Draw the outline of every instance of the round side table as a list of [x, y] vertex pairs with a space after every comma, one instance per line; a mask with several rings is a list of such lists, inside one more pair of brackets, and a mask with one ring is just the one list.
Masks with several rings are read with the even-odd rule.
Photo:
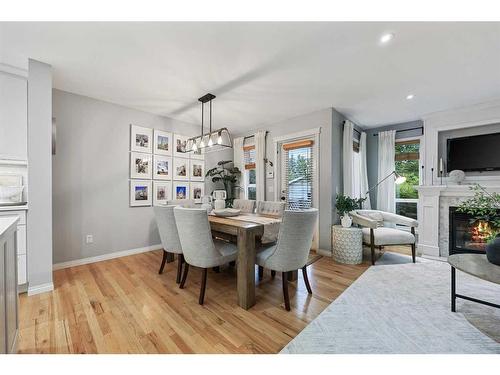
[[362, 243], [362, 228], [353, 227], [345, 228], [340, 225], [334, 225], [332, 228], [332, 241], [333, 247], [332, 251], [333, 259], [337, 262], [345, 264], [358, 264], [362, 263], [363, 252]]

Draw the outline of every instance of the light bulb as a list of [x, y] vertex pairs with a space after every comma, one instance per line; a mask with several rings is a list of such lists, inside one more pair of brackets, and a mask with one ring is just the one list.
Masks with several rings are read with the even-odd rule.
[[203, 139], [202, 139], [200, 143], [200, 148], [204, 148], [205, 146]]
[[197, 148], [196, 141], [193, 142], [192, 151], [196, 152], [197, 150]]
[[220, 132], [217, 140], [217, 142], [220, 146], [222, 143], [222, 137]]
[[208, 142], [208, 146], [211, 147], [213, 146], [213, 142], [211, 137], [210, 137]]

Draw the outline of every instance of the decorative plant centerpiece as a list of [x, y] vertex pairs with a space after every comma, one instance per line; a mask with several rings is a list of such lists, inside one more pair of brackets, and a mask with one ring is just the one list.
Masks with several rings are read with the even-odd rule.
[[475, 225], [476, 235], [480, 235], [487, 243], [486, 250], [487, 257], [490, 262], [495, 264], [500, 265], [500, 194], [487, 192], [485, 188], [478, 184], [475, 184], [469, 188], [475, 193], [473, 197], [466, 200], [459, 205], [457, 211], [471, 215], [471, 224]]
[[234, 187], [241, 172], [238, 167], [230, 166], [233, 162], [231, 161], [218, 161], [217, 166], [207, 171], [205, 177], [211, 177], [212, 182], [218, 184], [222, 183], [226, 192], [226, 206], [231, 208], [234, 199], [233, 192]]
[[335, 206], [338, 212], [341, 217], [341, 223], [343, 227], [348, 228], [352, 225], [352, 218], [348, 215], [351, 211], [362, 208], [362, 202], [367, 198], [352, 198], [342, 194], [338, 194], [336, 200], [336, 204]]

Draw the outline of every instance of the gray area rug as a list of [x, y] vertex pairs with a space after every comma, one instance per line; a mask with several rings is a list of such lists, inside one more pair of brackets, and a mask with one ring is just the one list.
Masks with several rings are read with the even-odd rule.
[[[446, 263], [418, 258], [418, 264], [408, 263], [404, 256], [392, 253], [385, 253], [377, 262], [376, 266], [371, 267], [280, 352], [293, 354], [306, 353], [345, 353], [373, 354], [392, 353], [396, 354], [493, 353], [500, 353], [500, 335], [500, 310], [463, 300], [457, 298], [457, 313], [450, 312], [450, 266]], [[486, 282], [457, 271], [457, 292], [496, 303], [500, 303], [500, 285]]]

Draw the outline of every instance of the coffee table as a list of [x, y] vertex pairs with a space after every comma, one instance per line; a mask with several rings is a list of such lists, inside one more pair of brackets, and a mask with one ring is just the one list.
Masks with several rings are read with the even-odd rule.
[[500, 284], [500, 267], [487, 261], [486, 255], [478, 254], [455, 254], [448, 257], [448, 262], [451, 266], [451, 311], [456, 313], [456, 298], [460, 298], [474, 302], [497, 308], [500, 308], [500, 305], [456, 293], [456, 269], [479, 278], [493, 283]]

